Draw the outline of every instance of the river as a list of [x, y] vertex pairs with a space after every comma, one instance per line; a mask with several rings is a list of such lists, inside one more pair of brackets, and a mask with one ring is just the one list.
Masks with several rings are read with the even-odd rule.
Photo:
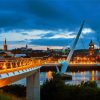
[[[66, 72], [67, 74], [72, 75], [72, 80], [70, 81], [65, 81], [66, 84], [79, 84], [83, 81], [96, 81], [98, 86], [100, 87], [100, 71], [95, 70], [97, 71], [91, 70], [93, 71], [86, 71], [72, 72]], [[46, 78], [46, 73], [41, 73], [40, 76], [40, 82], [42, 85], [43, 82]], [[26, 79], [22, 79], [22, 80], [16, 82], [16, 84], [21, 84], [26, 85]]]
[[72, 80], [66, 83], [75, 84], [79, 84], [83, 81], [96, 81], [98, 86], [100, 87], [100, 71], [94, 70], [90, 71], [86, 71], [72, 72], [68, 72], [66, 73], [72, 75]]

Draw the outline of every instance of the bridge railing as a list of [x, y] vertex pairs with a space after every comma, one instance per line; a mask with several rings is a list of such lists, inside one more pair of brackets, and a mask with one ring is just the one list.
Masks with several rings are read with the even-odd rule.
[[0, 60], [0, 74], [3, 73], [12, 72], [21, 70], [25, 69], [30, 68], [41, 66], [45, 64], [52, 63], [58, 63], [58, 59], [49, 59], [35, 58], [8, 58], [10, 59], [6, 59]]
[[27, 68], [31, 68], [39, 66], [42, 66], [40, 65], [44, 62], [39, 59], [35, 59], [37, 60], [33, 59], [27, 58], [23, 59], [25, 58], [21, 59], [14, 59], [10, 60], [12, 59], [8, 60], [9, 59], [0, 61], [0, 73], [6, 73], [4, 72], [8, 73], [6, 72], [12, 72], [18, 70], [26, 69]]

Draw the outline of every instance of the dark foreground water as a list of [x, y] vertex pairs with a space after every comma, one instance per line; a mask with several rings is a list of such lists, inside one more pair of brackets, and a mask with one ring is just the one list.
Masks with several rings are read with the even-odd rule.
[[[79, 84], [83, 81], [96, 81], [99, 87], [100, 87], [100, 71], [96, 71], [92, 70], [93, 71], [87, 71], [73, 72], [67, 72], [67, 74], [72, 75], [72, 80], [70, 81], [65, 81], [66, 84]], [[41, 73], [40, 76], [40, 84], [42, 84], [44, 80], [45, 80], [47, 75], [45, 74], [47, 73]], [[17, 84], [21, 84], [26, 85], [26, 79], [22, 79], [22, 80], [16, 82]]]

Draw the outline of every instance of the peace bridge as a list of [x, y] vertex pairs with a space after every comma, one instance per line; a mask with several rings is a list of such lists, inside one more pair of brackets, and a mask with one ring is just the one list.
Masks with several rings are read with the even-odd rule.
[[[72, 57], [74, 50], [79, 38], [83, 28], [84, 22], [83, 20], [83, 22], [76, 37], [72, 46], [71, 50], [68, 55], [66, 61], [64, 59], [63, 61], [55, 60], [42, 59], [40, 58], [41, 59], [35, 58], [19, 58], [5, 59], [1, 59], [0, 62], [0, 87], [2, 87], [9, 84], [14, 82], [23, 78], [26, 78], [26, 96], [27, 100], [40, 100], [40, 78], [39, 80], [40, 72], [40, 68], [43, 67], [46, 69], [45, 65], [46, 63], [46, 67], [48, 65], [53, 66], [57, 65], [56, 68], [58, 73], [60, 73], [64, 74], [66, 71], [69, 65], [71, 57]], [[58, 66], [59, 64], [60, 62], [61, 67], [61, 71], [60, 72]], [[59, 63], [57, 62], [59, 61]]]

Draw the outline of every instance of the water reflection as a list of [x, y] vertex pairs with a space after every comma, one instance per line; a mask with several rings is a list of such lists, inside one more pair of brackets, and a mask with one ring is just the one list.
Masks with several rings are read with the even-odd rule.
[[93, 81], [95, 80], [95, 71], [91, 71], [90, 74], [90, 80]]
[[[66, 81], [66, 84], [79, 84], [83, 81], [96, 81], [99, 87], [100, 87], [100, 71], [95, 70], [97, 71], [91, 70], [93, 71], [88, 71], [74, 72], [68, 72], [66, 73], [72, 75], [72, 80], [70, 81]], [[47, 77], [48, 79], [52, 78], [52, 72], [50, 71], [46, 73], [41, 73], [40, 76], [40, 84], [44, 84], [43, 83], [46, 79]], [[25, 78], [24, 80], [20, 80], [19, 82], [15, 82], [19, 84], [20, 83], [21, 84], [25, 84], [26, 80], [25, 82]]]
[[94, 70], [90, 71], [86, 71], [76, 72], [68, 72], [66, 73], [72, 75], [72, 81], [71, 81], [67, 83], [73, 84], [71, 83], [76, 84], [78, 84], [83, 81], [96, 81], [99, 86], [100, 86], [100, 71]]
[[89, 71], [75, 72], [68, 72], [66, 73], [72, 75], [72, 80], [77, 80], [86, 81], [90, 81], [88, 80], [92, 81], [96, 81], [100, 80], [100, 72], [98, 71], [96, 71], [92, 70], [94, 71]]
[[[96, 71], [93, 70], [91, 71], [87, 71], [73, 72], [67, 72], [67, 74], [72, 75], [72, 81], [100, 81], [100, 71], [94, 70]], [[45, 77], [44, 78], [51, 79], [52, 77], [52, 72], [50, 71], [45, 73]], [[41, 78], [43, 79], [43, 77]], [[42, 72], [42, 74], [43, 74], [43, 73]]]
[[49, 70], [46, 74], [46, 77], [49, 81], [52, 77], [52, 72], [50, 71]]

